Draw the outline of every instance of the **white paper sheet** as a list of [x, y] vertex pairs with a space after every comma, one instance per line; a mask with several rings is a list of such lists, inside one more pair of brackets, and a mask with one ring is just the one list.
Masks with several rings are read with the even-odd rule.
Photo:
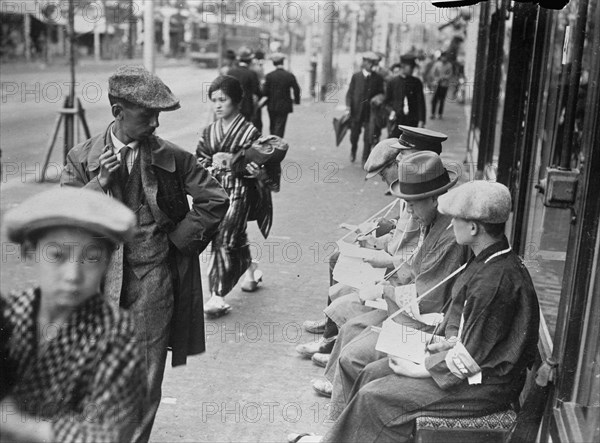
[[373, 285], [378, 281], [382, 280], [385, 273], [385, 268], [374, 268], [370, 265], [362, 260], [362, 258], [350, 257], [344, 255], [340, 255], [333, 272], [333, 278], [338, 282], [358, 289], [368, 285]]
[[340, 255], [357, 258], [365, 259], [384, 258], [388, 258], [390, 257], [388, 253], [382, 250], [378, 250], [360, 247], [358, 244], [353, 244], [340, 240], [337, 241], [337, 242]]
[[401, 358], [412, 361], [419, 364], [424, 364], [426, 347], [431, 339], [432, 334], [417, 330], [409, 326], [400, 324], [388, 319], [383, 322], [381, 331], [376, 346], [376, 350], [386, 353], [392, 356]]

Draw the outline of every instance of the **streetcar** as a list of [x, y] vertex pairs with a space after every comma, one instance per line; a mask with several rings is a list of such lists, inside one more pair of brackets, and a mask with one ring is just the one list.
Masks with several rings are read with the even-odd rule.
[[222, 41], [222, 53], [224, 54], [228, 49], [236, 52], [243, 46], [248, 47], [255, 51], [259, 50], [268, 53], [271, 37], [270, 33], [258, 26], [245, 24], [227, 23], [192, 22], [192, 37], [189, 44], [189, 48], [188, 57], [194, 62], [205, 65], [208, 67], [217, 67], [219, 58], [219, 35], [221, 35]]

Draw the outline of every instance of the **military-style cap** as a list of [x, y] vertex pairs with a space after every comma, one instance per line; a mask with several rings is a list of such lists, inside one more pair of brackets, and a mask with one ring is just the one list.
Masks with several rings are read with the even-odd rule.
[[277, 52], [273, 54], [270, 57], [273, 63], [279, 63], [283, 62], [285, 58], [285, 54], [284, 54], [280, 52]]
[[126, 65], [119, 67], [113, 75], [108, 79], [108, 93], [115, 97], [120, 98], [139, 106], [149, 109], [164, 111], [172, 111], [180, 108], [179, 101], [159, 77], [151, 73], [141, 66]]
[[414, 66], [412, 67], [416, 66], [416, 56], [411, 54], [405, 54], [400, 57], [400, 64], [408, 64]]
[[458, 175], [454, 172], [446, 169], [439, 155], [431, 151], [420, 151], [405, 156], [400, 162], [398, 166], [398, 180], [394, 181], [390, 187], [391, 193], [396, 196], [408, 201], [418, 200], [442, 194], [455, 185], [458, 179]]
[[377, 63], [381, 61], [381, 57], [374, 52], [370, 51], [362, 54], [362, 59], [372, 61]]
[[439, 155], [442, 151], [442, 142], [449, 138], [445, 134], [427, 129], [402, 125], [397, 126], [402, 132], [395, 147], [399, 149], [412, 149], [422, 151], [426, 150], [435, 152]]
[[254, 57], [254, 53], [253, 52], [250, 48], [246, 47], [240, 47], [238, 55], [238, 59], [245, 62], [251, 61]]
[[398, 143], [396, 138], [390, 138], [381, 141], [374, 146], [367, 160], [364, 165], [364, 169], [367, 173], [365, 179], [369, 179], [377, 175], [381, 170], [395, 162], [400, 150], [394, 146]]
[[481, 180], [469, 182], [457, 187], [438, 199], [438, 209], [440, 213], [467, 220], [479, 221], [489, 223], [505, 223], [509, 218], [511, 207], [511, 197], [510, 192], [506, 186], [500, 183]]
[[26, 200], [17, 207], [9, 211], [4, 218], [4, 224], [8, 238], [12, 241], [21, 243], [30, 238], [32, 233], [54, 228], [68, 227], [82, 229], [117, 244], [132, 239], [136, 225], [136, 218], [134, 213], [121, 202], [102, 193], [82, 188], [65, 187], [52, 189], [38, 194]]

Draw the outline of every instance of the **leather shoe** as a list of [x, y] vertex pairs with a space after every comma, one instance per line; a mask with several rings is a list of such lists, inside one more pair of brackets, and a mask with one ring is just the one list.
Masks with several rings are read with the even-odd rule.
[[312, 357], [313, 354], [319, 353], [330, 354], [337, 338], [337, 336], [325, 339], [327, 338], [321, 337], [320, 341], [301, 344], [296, 347], [296, 351], [302, 355], [306, 357]]
[[311, 360], [314, 364], [321, 367], [326, 368], [330, 358], [331, 354], [317, 353], [316, 353], [312, 355]]
[[333, 388], [332, 383], [325, 379], [315, 379], [311, 381], [313, 389], [320, 395], [326, 397], [331, 398]]
[[316, 321], [308, 320], [303, 322], [302, 326], [305, 331], [310, 333], [317, 334], [323, 334], [325, 330], [326, 320], [327, 319], [322, 319], [324, 320]]

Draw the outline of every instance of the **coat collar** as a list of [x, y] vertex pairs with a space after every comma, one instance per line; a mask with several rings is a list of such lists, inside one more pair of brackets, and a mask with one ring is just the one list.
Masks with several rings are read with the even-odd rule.
[[[174, 154], [169, 150], [164, 142], [158, 136], [152, 136], [139, 144], [140, 149], [151, 149], [151, 164], [160, 168], [168, 172], [175, 172], [176, 168]], [[108, 145], [111, 149], [115, 148], [111, 140], [110, 132], [114, 122], [112, 122], [105, 131], [103, 136], [98, 136], [92, 143], [88, 156], [88, 171], [96, 173], [100, 166], [99, 161], [99, 157]]]

